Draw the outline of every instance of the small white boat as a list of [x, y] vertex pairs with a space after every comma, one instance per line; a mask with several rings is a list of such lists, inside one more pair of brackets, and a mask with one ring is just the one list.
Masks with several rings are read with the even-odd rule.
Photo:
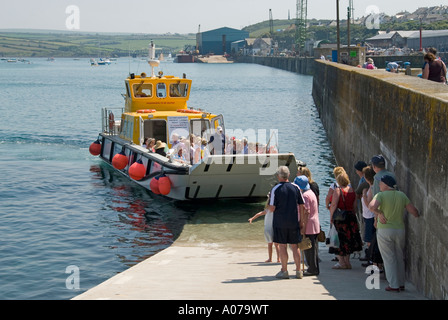
[[99, 65], [110, 65], [111, 63], [112, 62], [108, 59], [104, 59], [100, 58], [97, 63]]

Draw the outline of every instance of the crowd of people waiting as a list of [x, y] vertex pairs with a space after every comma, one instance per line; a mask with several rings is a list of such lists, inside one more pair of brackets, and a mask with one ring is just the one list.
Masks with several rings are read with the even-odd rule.
[[[364, 256], [358, 255], [364, 266], [375, 265], [380, 272], [385, 271], [388, 284], [386, 291], [398, 292], [404, 290], [405, 280], [404, 250], [405, 238], [404, 210], [415, 217], [419, 217], [419, 212], [404, 193], [398, 190], [395, 175], [386, 170], [386, 159], [381, 155], [374, 155], [369, 164], [360, 160], [353, 166], [360, 179], [356, 187], [352, 185], [344, 167], [336, 167], [333, 171], [335, 182], [331, 184], [325, 199], [325, 207], [329, 211], [331, 227], [337, 231], [338, 245], [329, 246], [329, 253], [334, 254], [336, 263], [332, 269], [351, 269], [350, 256], [355, 253], [365, 252]], [[291, 247], [296, 267], [296, 277], [300, 279], [304, 276], [319, 275], [318, 237], [321, 233], [319, 221], [319, 205], [320, 193], [318, 184], [313, 180], [310, 170], [306, 167], [300, 167], [293, 183], [289, 182], [289, 169], [281, 166], [277, 171], [278, 184], [269, 192], [266, 208], [249, 219], [250, 224], [259, 217], [265, 216], [265, 238], [268, 245], [268, 262], [272, 262], [273, 249], [274, 245], [277, 253], [277, 262], [281, 262], [281, 270], [275, 277], [282, 279], [289, 279], [287, 267], [288, 256], [287, 245]], [[312, 246], [303, 252], [309, 269], [304, 272], [300, 270], [301, 252], [298, 245], [306, 237], [311, 240]], [[358, 223], [361, 216], [363, 224]]]

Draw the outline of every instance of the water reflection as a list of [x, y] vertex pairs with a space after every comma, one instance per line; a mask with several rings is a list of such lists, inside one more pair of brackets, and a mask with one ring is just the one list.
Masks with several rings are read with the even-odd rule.
[[129, 266], [139, 262], [170, 246], [180, 234], [185, 224], [195, 211], [182, 209], [175, 205], [175, 201], [153, 195], [148, 191], [138, 185], [133, 183], [127, 178], [116, 172], [104, 162], [99, 164], [91, 166], [92, 178], [92, 184], [97, 192], [102, 195], [101, 209], [98, 214], [99, 224], [105, 237], [109, 239], [107, 247], [115, 252], [121, 262]]
[[116, 256], [127, 265], [132, 265], [149, 257], [171, 245], [176, 241], [177, 245], [226, 246], [236, 247], [241, 246], [265, 245], [263, 233], [264, 226], [263, 218], [250, 226], [248, 219], [263, 208], [264, 203], [246, 203], [242, 201], [228, 200], [192, 202], [177, 201], [155, 195], [118, 173], [108, 165], [104, 163], [91, 166], [93, 184], [98, 192], [103, 193], [103, 200], [102, 209], [98, 215], [107, 237], [111, 237], [109, 248], [121, 252]]

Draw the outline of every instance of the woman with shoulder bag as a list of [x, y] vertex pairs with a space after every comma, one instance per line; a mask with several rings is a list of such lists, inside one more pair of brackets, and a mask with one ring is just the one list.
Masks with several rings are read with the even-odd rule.
[[[351, 269], [350, 258], [350, 254], [362, 250], [362, 242], [359, 230], [359, 225], [356, 216], [356, 193], [350, 185], [350, 181], [346, 173], [341, 173], [336, 179], [339, 187], [334, 191], [330, 208], [330, 213], [331, 221], [334, 225], [338, 233], [339, 241], [339, 248], [336, 253], [339, 261], [332, 269]], [[334, 215], [337, 210], [335, 209], [341, 209], [344, 213], [344, 220], [336, 219]]]

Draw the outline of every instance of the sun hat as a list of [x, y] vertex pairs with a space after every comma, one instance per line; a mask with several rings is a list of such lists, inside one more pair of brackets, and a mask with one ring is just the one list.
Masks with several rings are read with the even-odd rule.
[[154, 150], [161, 149], [159, 148], [164, 148], [166, 147], [166, 143], [164, 143], [159, 140], [155, 143], [157, 144], [154, 146]]
[[303, 175], [299, 176], [297, 176], [294, 181], [295, 184], [298, 185], [301, 190], [310, 190], [310, 188], [309, 181], [307, 177]]

